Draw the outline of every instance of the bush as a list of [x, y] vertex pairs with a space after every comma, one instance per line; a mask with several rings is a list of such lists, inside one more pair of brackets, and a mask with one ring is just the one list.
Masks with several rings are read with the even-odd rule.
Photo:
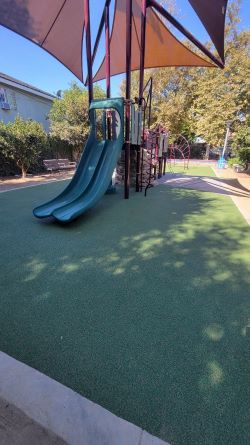
[[50, 153], [50, 157], [53, 158], [67, 158], [71, 160], [72, 162], [74, 159], [74, 146], [73, 146], [66, 141], [54, 136], [50, 135], [48, 135], [48, 152]]
[[190, 158], [193, 159], [204, 159], [206, 154], [206, 144], [197, 143], [194, 143], [190, 144]]
[[27, 120], [22, 119], [20, 116], [17, 116], [14, 122], [10, 122], [7, 124], [1, 123], [0, 130], [0, 147], [2, 155], [9, 159], [13, 159], [17, 166], [22, 172], [22, 177], [25, 177], [30, 166], [37, 163], [40, 155], [47, 143], [47, 136], [41, 124], [31, 119]]
[[250, 163], [250, 147], [245, 147], [247, 148], [241, 148], [238, 152], [238, 156], [240, 160], [240, 164], [247, 166], [248, 163]]
[[229, 166], [233, 167], [233, 164], [237, 164], [241, 165], [246, 168], [248, 164], [249, 162], [250, 164], [250, 148], [246, 147], [238, 150], [234, 150], [233, 155], [233, 157], [228, 160], [228, 162]]
[[19, 169], [16, 165], [15, 161], [12, 159], [10, 159], [3, 155], [0, 149], [0, 177], [4, 177], [18, 175], [20, 174], [20, 170]]
[[231, 167], [233, 167], [234, 164], [238, 164], [241, 165], [240, 158], [238, 157], [231, 157], [233, 158], [229, 158], [228, 161], [228, 165]]

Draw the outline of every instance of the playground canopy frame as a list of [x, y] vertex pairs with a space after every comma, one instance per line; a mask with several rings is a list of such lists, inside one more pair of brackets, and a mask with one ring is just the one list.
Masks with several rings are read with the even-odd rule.
[[[224, 29], [227, 0], [218, 0], [222, 6], [222, 14], [223, 18], [220, 17], [220, 26], [217, 33], [213, 23], [211, 33], [211, 23], [208, 18], [204, 20], [204, 10], [198, 0], [190, 1], [214, 42], [221, 59], [216, 58], [212, 53], [185, 28], [162, 6], [155, 0], [141, 0], [141, 25], [140, 48], [139, 81], [138, 101], [139, 105], [139, 110], [142, 105], [144, 86], [145, 56], [146, 33], [147, 17], [147, 8], [154, 8], [160, 15], [166, 19], [192, 43], [210, 59], [216, 67], [224, 68]], [[125, 199], [129, 199], [130, 177], [130, 142], [129, 138], [130, 128], [130, 112], [131, 90], [131, 60], [132, 56], [131, 51], [132, 27], [132, 6], [133, 0], [126, 0], [126, 67], [125, 72], [126, 76], [125, 127], [125, 164], [124, 195]], [[106, 53], [105, 62], [106, 72], [107, 98], [110, 93], [110, 79], [111, 75], [110, 66], [110, 42], [111, 38], [106, 17], [109, 16], [109, 9], [111, 0], [106, 0], [95, 42], [92, 57], [92, 65], [93, 65], [100, 41], [104, 25], [105, 25], [105, 47]], [[87, 83], [90, 93], [93, 88], [93, 80], [92, 73], [88, 72], [86, 85]], [[139, 146], [137, 147], [137, 160], [136, 177], [139, 178], [140, 154]], [[212, 0], [208, 9], [213, 11], [213, 6], [211, 9], [211, 4], [216, 5]], [[139, 184], [137, 180], [136, 185], [136, 191], [139, 191]]]

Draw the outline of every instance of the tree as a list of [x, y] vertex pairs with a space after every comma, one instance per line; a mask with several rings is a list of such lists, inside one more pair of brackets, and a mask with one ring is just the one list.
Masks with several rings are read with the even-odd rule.
[[245, 119], [241, 121], [237, 121], [234, 126], [233, 133], [233, 141], [231, 145], [234, 150], [245, 148], [247, 148], [250, 152], [250, 114], [248, 114]]
[[[62, 98], [55, 99], [49, 114], [49, 118], [51, 123], [50, 128], [50, 135], [58, 140], [61, 140], [69, 144], [75, 150], [77, 157], [82, 150], [83, 145], [86, 141], [89, 131], [89, 113], [88, 94], [86, 89], [73, 82], [69, 89], [64, 91], [62, 94]], [[95, 97], [105, 97], [103, 90], [99, 87], [95, 87], [94, 90]]]
[[231, 144], [233, 157], [229, 160], [231, 165], [236, 164], [242, 164], [246, 169], [249, 162], [250, 164], [250, 114], [248, 114], [246, 118], [240, 121], [233, 122], [233, 132], [232, 137], [233, 141]]
[[17, 116], [14, 122], [6, 124], [2, 122], [0, 124], [0, 148], [3, 154], [7, 157], [14, 160], [16, 164], [21, 170], [23, 179], [25, 178], [28, 170], [31, 165], [37, 161], [40, 154], [46, 145], [46, 134], [41, 124], [31, 119], [27, 120], [22, 119], [20, 116]]
[[154, 82], [155, 88], [154, 97], [157, 102], [156, 109], [156, 122], [163, 125], [170, 130], [170, 132], [173, 138], [180, 134], [182, 134], [190, 140], [194, 137], [190, 121], [190, 109], [193, 102], [195, 78], [202, 69], [184, 68], [167, 68], [154, 72]]
[[232, 136], [235, 138], [240, 127], [236, 122], [240, 122], [249, 115], [250, 102], [249, 85], [248, 80], [250, 68], [250, 61], [249, 57], [250, 45], [250, 31], [238, 31], [239, 15], [239, 1], [234, 1], [229, 5], [226, 24], [225, 53], [225, 70], [212, 69], [204, 71], [203, 75], [196, 80], [194, 101], [191, 110], [191, 119], [193, 123], [193, 128], [197, 134], [201, 136], [211, 145], [223, 145], [226, 128], [226, 121], [235, 121], [234, 126], [235, 130]]

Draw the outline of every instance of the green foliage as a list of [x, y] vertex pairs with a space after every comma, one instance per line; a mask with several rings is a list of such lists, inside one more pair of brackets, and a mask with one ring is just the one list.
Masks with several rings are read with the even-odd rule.
[[[226, 64], [224, 70], [213, 69], [205, 70], [202, 76], [198, 78], [195, 87], [195, 92], [193, 102], [191, 109], [191, 119], [194, 130], [196, 134], [201, 136], [210, 144], [214, 146], [218, 146], [222, 145], [225, 137], [226, 125], [226, 121], [231, 120], [238, 120], [246, 116], [249, 110], [249, 95], [247, 79], [250, 68], [250, 63], [248, 55], [250, 48], [250, 32], [242, 32], [238, 34], [234, 33], [233, 41], [226, 41]], [[237, 137], [237, 127], [233, 137]]]
[[74, 157], [74, 151], [73, 146], [68, 143], [68, 142], [61, 139], [57, 137], [50, 135], [47, 136], [48, 146], [48, 150], [50, 154], [50, 156], [55, 157], [65, 158], [73, 159]]
[[206, 153], [206, 144], [198, 144], [192, 143], [194, 144], [190, 144], [190, 158], [193, 159], [205, 159]]
[[247, 147], [243, 148], [242, 148], [237, 151], [237, 156], [235, 156], [228, 161], [229, 165], [232, 166], [234, 165], [232, 164], [239, 164], [245, 167], [247, 167], [247, 164], [250, 163], [250, 148], [245, 148]]
[[[88, 101], [88, 93], [86, 89], [73, 82], [69, 89], [64, 91], [61, 99], [59, 98], [54, 100], [49, 116], [51, 124], [50, 131], [50, 135], [56, 139], [54, 140], [61, 140], [70, 145], [78, 155], [82, 151], [82, 147], [86, 140], [89, 132], [89, 117], [88, 110], [89, 106]], [[94, 87], [94, 93], [95, 97], [104, 97], [104, 93], [102, 89], [98, 87]]]
[[[249, 49], [250, 51], [250, 32], [246, 31], [238, 32], [238, 25], [240, 21], [239, 16], [239, 8], [240, 2], [237, 0], [229, 3], [225, 32], [225, 69], [207, 69], [203, 70], [202, 75], [196, 79], [192, 106], [190, 110], [191, 120], [191, 124], [196, 134], [202, 136], [211, 146], [222, 146], [224, 141], [226, 129], [226, 121], [231, 120], [236, 122], [247, 116], [249, 112], [250, 98], [249, 94], [248, 75], [250, 68]], [[237, 137], [240, 126], [234, 125], [235, 129], [233, 135], [232, 144]]]
[[247, 168], [247, 164], [250, 163], [250, 117], [249, 113], [245, 120], [241, 121], [236, 121], [233, 126], [233, 137], [232, 148], [233, 158], [230, 159], [229, 165], [231, 166], [234, 164], [239, 164]]
[[18, 115], [14, 121], [7, 124], [0, 122], [0, 148], [1, 152], [6, 158], [13, 159], [22, 172], [22, 176], [25, 177], [30, 166], [37, 162], [40, 154], [46, 145], [46, 134], [41, 124], [33, 120], [24, 120]]
[[240, 161], [241, 164], [246, 166], [249, 162], [250, 164], [250, 148], [241, 148], [238, 152], [238, 154]]
[[236, 122], [234, 126], [233, 137], [232, 147], [237, 153], [237, 149], [242, 148], [250, 148], [250, 113], [243, 122]]
[[240, 158], [236, 156], [235, 158], [235, 156], [233, 157], [228, 159], [228, 165], [231, 167], [233, 167], [234, 164], [238, 164], [242, 165], [241, 164]]

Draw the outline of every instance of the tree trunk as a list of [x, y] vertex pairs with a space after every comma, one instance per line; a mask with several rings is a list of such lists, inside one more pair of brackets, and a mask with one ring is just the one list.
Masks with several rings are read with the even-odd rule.
[[206, 144], [206, 148], [205, 159], [208, 160], [209, 160], [210, 146], [209, 144]]
[[22, 177], [23, 179], [26, 178], [27, 174], [27, 169], [26, 168], [22, 166], [21, 168], [22, 172]]

